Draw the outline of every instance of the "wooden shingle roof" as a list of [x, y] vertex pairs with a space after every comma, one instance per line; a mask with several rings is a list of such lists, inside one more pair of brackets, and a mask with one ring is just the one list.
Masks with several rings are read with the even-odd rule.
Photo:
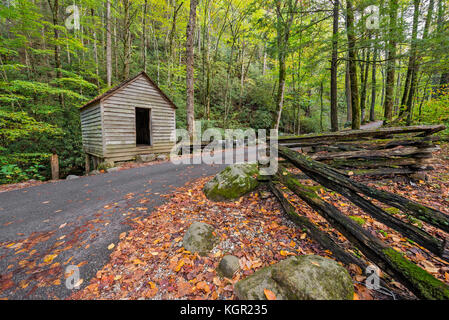
[[175, 109], [177, 109], [176, 105], [168, 97], [144, 71], [142, 71], [135, 76], [129, 79], [124, 81], [118, 85], [101, 94], [89, 101], [81, 107], [80, 108], [81, 111], [94, 103], [98, 102], [112, 95], [118, 90], [124, 87], [132, 82], [138, 78], [142, 76], [146, 78], [151, 84], [161, 95], [167, 102], [169, 105]]

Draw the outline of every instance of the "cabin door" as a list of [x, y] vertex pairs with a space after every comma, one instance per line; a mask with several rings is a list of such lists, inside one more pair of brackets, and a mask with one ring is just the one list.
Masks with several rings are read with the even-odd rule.
[[136, 145], [151, 145], [151, 139], [152, 141], [151, 132], [151, 109], [141, 108], [135, 108], [136, 131]]

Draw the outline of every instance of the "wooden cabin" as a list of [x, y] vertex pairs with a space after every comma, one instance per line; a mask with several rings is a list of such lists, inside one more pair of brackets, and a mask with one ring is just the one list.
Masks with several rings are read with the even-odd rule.
[[176, 128], [175, 115], [176, 106], [149, 77], [144, 71], [134, 77], [122, 83], [90, 101], [80, 108], [83, 149], [86, 154], [87, 166], [90, 162], [89, 158], [93, 158], [94, 168], [99, 163], [105, 161], [121, 161], [134, 160], [137, 155], [169, 153], [175, 143], [175, 132]]

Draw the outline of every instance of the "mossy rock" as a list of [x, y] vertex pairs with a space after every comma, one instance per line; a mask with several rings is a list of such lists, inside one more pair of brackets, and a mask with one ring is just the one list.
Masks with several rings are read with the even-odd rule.
[[256, 163], [234, 164], [229, 166], [217, 175], [204, 186], [203, 190], [207, 198], [214, 201], [223, 201], [236, 199], [253, 190], [258, 186], [258, 167]]
[[97, 169], [99, 170], [103, 170], [107, 171], [106, 170], [114, 167], [115, 165], [114, 161], [110, 160], [106, 160], [108, 161], [104, 161], [100, 163], [99, 162]]
[[264, 268], [235, 284], [234, 289], [236, 294], [240, 299], [261, 300], [266, 299], [263, 289], [267, 289], [273, 292], [278, 300], [353, 300], [354, 290], [352, 279], [346, 269], [333, 260], [314, 255], [302, 255], [288, 258], [278, 263]]
[[201, 255], [207, 255], [213, 248], [218, 241], [218, 239], [213, 233], [214, 229], [211, 225], [201, 222], [193, 222], [189, 228], [186, 232], [183, 238], [183, 247], [187, 250], [193, 253], [197, 252]]

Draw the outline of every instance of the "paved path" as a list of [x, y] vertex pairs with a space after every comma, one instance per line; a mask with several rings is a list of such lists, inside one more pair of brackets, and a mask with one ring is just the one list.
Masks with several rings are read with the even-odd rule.
[[72, 293], [66, 287], [63, 275], [67, 265], [80, 265], [80, 277], [84, 280], [82, 288], [109, 259], [109, 244], [118, 242], [119, 234], [130, 229], [129, 221], [136, 217], [149, 214], [166, 200], [160, 195], [172, 193], [174, 189], [194, 179], [215, 174], [225, 165], [176, 165], [169, 162], [160, 164], [71, 180], [51, 183], [19, 190], [0, 193], [0, 298], [19, 299], [44, 299], [65, 298]]
[[367, 130], [380, 128], [382, 126], [383, 122], [384, 121], [373, 121], [375, 122], [366, 123], [368, 124], [361, 125], [360, 129]]

